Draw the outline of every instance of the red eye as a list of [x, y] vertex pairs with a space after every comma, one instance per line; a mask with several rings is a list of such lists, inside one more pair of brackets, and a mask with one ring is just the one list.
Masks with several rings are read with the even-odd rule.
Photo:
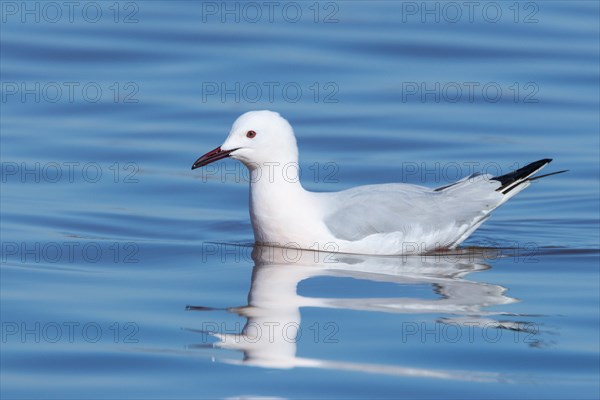
[[255, 137], [256, 136], [256, 132], [252, 130], [251, 130], [247, 132], [246, 136], [251, 139]]

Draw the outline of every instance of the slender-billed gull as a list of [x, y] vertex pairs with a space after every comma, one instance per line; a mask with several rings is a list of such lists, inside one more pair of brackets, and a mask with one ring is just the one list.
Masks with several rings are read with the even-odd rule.
[[250, 170], [250, 215], [256, 244], [335, 252], [386, 255], [425, 253], [436, 249], [455, 248], [468, 237], [489, 217], [491, 212], [528, 186], [534, 180], [551, 174], [531, 178], [552, 160], [542, 159], [507, 174], [495, 177], [488, 174], [475, 174], [451, 184], [434, 189], [410, 184], [397, 183], [361, 186], [338, 192], [318, 193], [305, 190], [298, 179], [290, 178], [290, 166], [298, 166], [298, 150], [293, 130], [289, 122], [275, 112], [265, 110], [246, 112], [235, 121], [225, 143], [197, 159], [191, 169], [198, 168], [227, 157], [241, 161]]

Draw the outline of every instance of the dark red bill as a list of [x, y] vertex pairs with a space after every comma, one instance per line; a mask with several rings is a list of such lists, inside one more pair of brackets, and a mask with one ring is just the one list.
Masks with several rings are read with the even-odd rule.
[[238, 149], [226, 150], [221, 150], [221, 147], [217, 147], [217, 148], [210, 151], [199, 158], [195, 161], [191, 169], [193, 170], [204, 166], [216, 161], [224, 158], [229, 157], [230, 153]]

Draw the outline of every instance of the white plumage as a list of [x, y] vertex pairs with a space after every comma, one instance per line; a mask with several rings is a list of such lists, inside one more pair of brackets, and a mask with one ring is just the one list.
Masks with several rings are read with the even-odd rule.
[[398, 183], [362, 186], [338, 192], [320, 193], [306, 191], [294, 175], [298, 165], [298, 151], [293, 130], [289, 123], [277, 113], [269, 111], [252, 111], [244, 114], [237, 119], [223, 145], [200, 157], [191, 168], [197, 168], [226, 157], [238, 159], [250, 169], [250, 214], [256, 243], [268, 245], [334, 252], [386, 255], [425, 253], [436, 249], [456, 247], [462, 242], [488, 218], [491, 212], [530, 184], [530, 177], [552, 160], [546, 159], [535, 162], [509, 174], [498, 177], [487, 175], [474, 175], [442, 188], [435, 189], [414, 185]]

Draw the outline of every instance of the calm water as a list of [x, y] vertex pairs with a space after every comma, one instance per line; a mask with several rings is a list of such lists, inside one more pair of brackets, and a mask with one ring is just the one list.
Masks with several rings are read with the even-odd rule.
[[[1, 52], [2, 263], [1, 268], [1, 398], [516, 398], [599, 398], [599, 8], [597, 2], [481, 2], [472, 7], [460, 2], [322, 2], [230, 3], [185, 1], [77, 2], [73, 4], [2, 1]], [[243, 111], [265, 108], [278, 110], [294, 124], [301, 152], [302, 182], [313, 191], [337, 190], [361, 184], [401, 181], [438, 186], [475, 171], [502, 172], [543, 157], [555, 158], [548, 170], [567, 169], [571, 172], [537, 182], [502, 208], [455, 253], [428, 257], [367, 257], [253, 248], [244, 169], [231, 160], [202, 171], [189, 171], [193, 160], [222, 142], [233, 120]]]

